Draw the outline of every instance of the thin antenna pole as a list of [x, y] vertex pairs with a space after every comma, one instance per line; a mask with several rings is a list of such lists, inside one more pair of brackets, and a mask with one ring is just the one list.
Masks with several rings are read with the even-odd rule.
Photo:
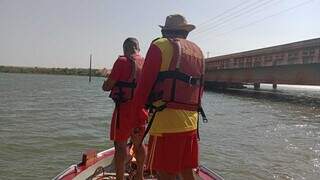
[[92, 68], [92, 54], [90, 54], [90, 62], [89, 75], [89, 82], [91, 82]]
[[210, 56], [210, 52], [208, 50], [207, 54], [207, 58], [211, 57]]

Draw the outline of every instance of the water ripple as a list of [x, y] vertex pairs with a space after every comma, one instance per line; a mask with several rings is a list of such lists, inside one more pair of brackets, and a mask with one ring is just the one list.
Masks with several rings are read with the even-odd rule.
[[[320, 92], [316, 90], [310, 91], [290, 88], [266, 93], [258, 92], [205, 92], [203, 104], [210, 122], [206, 124], [200, 123], [201, 163], [219, 172], [227, 179], [245, 180], [250, 179], [274, 179], [278, 180], [295, 179], [320, 180], [320, 104], [319, 98]], [[0, 74], [0, 179], [50, 179], [71, 164], [80, 161], [81, 153], [90, 147], [100, 150], [113, 146], [108, 139], [108, 131], [112, 112], [114, 105], [101, 90], [102, 79], [95, 77], [90, 85], [87, 81], [87, 77], [38, 75]]]

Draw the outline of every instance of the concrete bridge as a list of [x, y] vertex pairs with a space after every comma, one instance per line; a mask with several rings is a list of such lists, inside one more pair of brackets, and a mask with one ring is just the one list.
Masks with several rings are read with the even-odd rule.
[[206, 71], [205, 80], [207, 85], [223, 87], [234, 86], [239, 87], [245, 84], [254, 84], [255, 88], [259, 88], [261, 83], [266, 83], [273, 84], [273, 88], [277, 88], [277, 84], [306, 85], [320, 85], [320, 38], [292, 43], [260, 49], [238, 53], [214, 57], [206, 59]]

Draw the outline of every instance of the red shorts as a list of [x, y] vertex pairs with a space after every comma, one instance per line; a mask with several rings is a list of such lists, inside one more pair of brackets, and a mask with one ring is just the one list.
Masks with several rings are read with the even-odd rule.
[[172, 174], [177, 174], [186, 169], [194, 168], [198, 167], [198, 147], [197, 130], [193, 131], [178, 133], [172, 133], [164, 134], [161, 136], [152, 136], [149, 140], [147, 166], [152, 170], [161, 171]]
[[[129, 137], [133, 134], [133, 129], [136, 128], [130, 111], [131, 105], [127, 103], [125, 103], [120, 105], [119, 113], [116, 107], [115, 110], [114, 110], [111, 123], [110, 132], [110, 140], [117, 141], [127, 141]], [[143, 110], [140, 111], [142, 112], [137, 112], [137, 114], [138, 118], [142, 118], [145, 121], [147, 117], [147, 113]], [[139, 133], [141, 133], [143, 128], [143, 132], [144, 130], [144, 126], [140, 126], [142, 127], [137, 127], [140, 129]]]

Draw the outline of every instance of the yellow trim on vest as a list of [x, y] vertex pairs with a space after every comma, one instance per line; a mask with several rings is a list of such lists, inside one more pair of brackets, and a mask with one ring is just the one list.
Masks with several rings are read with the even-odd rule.
[[169, 40], [166, 38], [161, 38], [154, 42], [154, 44], [160, 49], [162, 56], [162, 61], [160, 71], [164, 71], [169, 69], [170, 63], [172, 59], [173, 53], [173, 47]]

